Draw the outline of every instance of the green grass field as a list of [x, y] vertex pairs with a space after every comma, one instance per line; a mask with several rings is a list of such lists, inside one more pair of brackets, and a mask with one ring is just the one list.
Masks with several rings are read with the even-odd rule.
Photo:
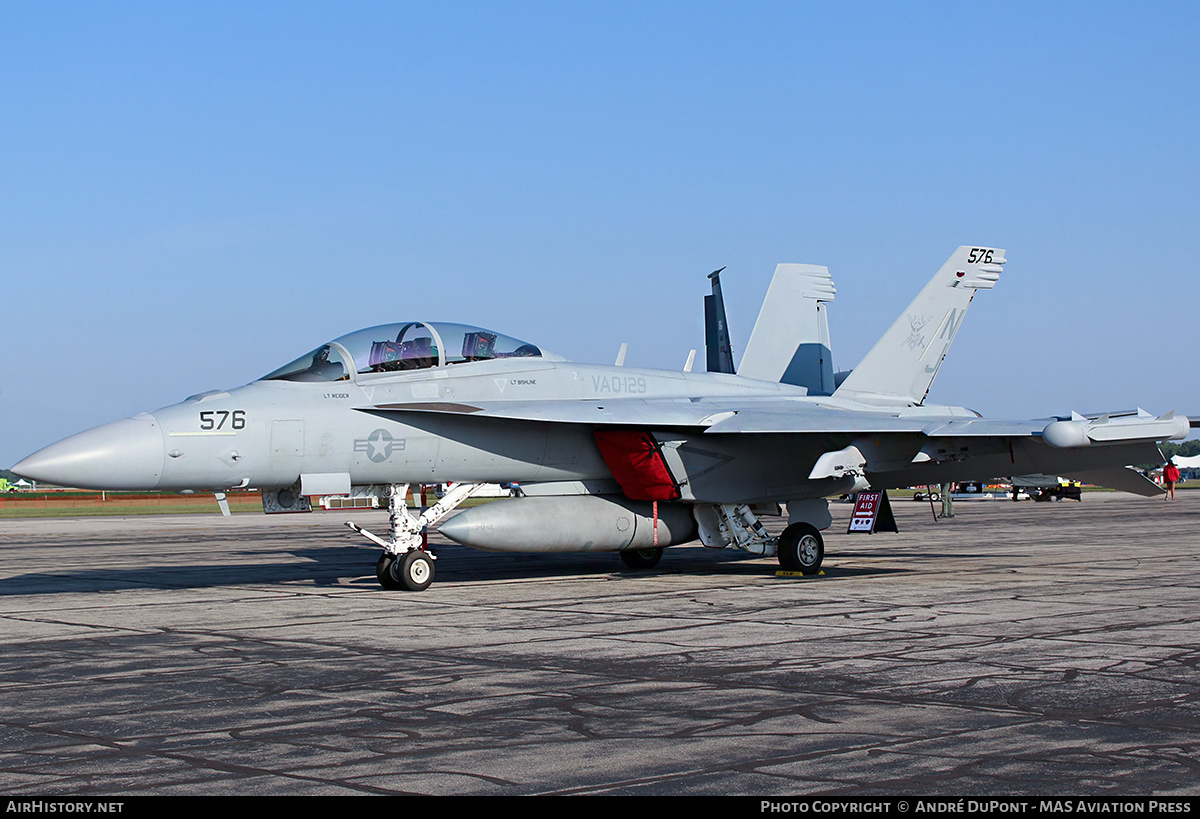
[[[50, 517], [149, 515], [159, 514], [221, 514], [216, 499], [211, 493], [186, 496], [173, 493], [150, 493], [90, 492], [65, 490], [33, 493], [10, 493], [0, 496], [0, 519]], [[231, 513], [262, 513], [261, 496], [256, 492], [226, 494]], [[488, 502], [491, 498], [468, 499], [462, 506], [466, 507]], [[350, 508], [330, 511], [351, 512]], [[431, 496], [430, 505], [436, 501]], [[321, 508], [314, 505], [314, 512]]]

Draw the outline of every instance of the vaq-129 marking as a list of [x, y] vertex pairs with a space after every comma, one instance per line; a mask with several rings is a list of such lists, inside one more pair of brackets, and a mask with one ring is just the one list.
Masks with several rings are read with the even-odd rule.
[[[266, 511], [308, 510], [311, 496], [387, 496], [391, 530], [382, 537], [346, 524], [383, 548], [376, 574], [384, 588], [425, 589], [434, 577], [434, 556], [422, 543], [422, 533], [487, 483], [518, 484], [515, 496], [466, 510], [440, 524], [440, 532], [459, 543], [484, 550], [522, 552], [618, 552], [630, 568], [654, 566], [664, 547], [699, 539], [706, 547], [736, 547], [777, 559], [784, 569], [815, 574], [824, 558], [821, 530], [832, 525], [827, 498], [857, 491], [1038, 473], [1061, 475], [1149, 496], [1161, 490], [1126, 465], [1162, 461], [1156, 442], [1187, 437], [1190, 421], [1171, 412], [1156, 416], [1143, 411], [1016, 421], [988, 420], [963, 407], [926, 405], [925, 398], [976, 292], [993, 288], [1006, 261], [1003, 249], [964, 246], [957, 249], [853, 372], [833, 373], [825, 308], [836, 292], [825, 266], [779, 264], [740, 364], [734, 372], [717, 274], [706, 302], [708, 372], [662, 371], [620, 366], [599, 366], [568, 361], [529, 343], [473, 326], [415, 321], [374, 327], [338, 337], [243, 388], [195, 394], [181, 403], [81, 432], [24, 458], [12, 471], [29, 479], [84, 488], [223, 492], [244, 487], [261, 488]], [[450, 482], [454, 487], [434, 506], [416, 514], [407, 507], [408, 486]], [[778, 538], [769, 537], [758, 515], [780, 514], [785, 506], [789, 524]]]

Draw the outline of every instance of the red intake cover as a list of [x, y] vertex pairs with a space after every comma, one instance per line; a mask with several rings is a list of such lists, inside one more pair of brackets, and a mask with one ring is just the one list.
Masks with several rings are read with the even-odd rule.
[[656, 501], [678, 499], [681, 494], [677, 483], [673, 478], [657, 443], [649, 433], [641, 431], [595, 431], [594, 436], [601, 455], [626, 496], [631, 499]]

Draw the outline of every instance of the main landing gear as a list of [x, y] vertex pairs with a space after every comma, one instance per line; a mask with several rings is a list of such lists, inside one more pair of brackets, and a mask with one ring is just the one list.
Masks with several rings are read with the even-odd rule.
[[409, 510], [407, 504], [408, 484], [393, 484], [388, 487], [390, 534], [386, 540], [349, 521], [345, 525], [382, 547], [384, 551], [377, 562], [376, 575], [381, 587], [390, 590], [422, 591], [432, 583], [435, 574], [434, 563], [436, 558], [428, 548], [424, 534], [428, 526], [435, 524], [481, 488], [483, 484], [460, 483], [456, 485], [441, 498], [438, 503], [415, 516]]
[[621, 559], [628, 568], [636, 570], [653, 568], [660, 562], [664, 549], [655, 547], [643, 549], [626, 550], [619, 552]]
[[[765, 557], [776, 556], [783, 571], [812, 575], [819, 573], [824, 555], [823, 539], [817, 527], [808, 522], [796, 522], [788, 526], [778, 538], [770, 536], [748, 504], [714, 504], [695, 507], [701, 542], [712, 548], [723, 548], [731, 546]], [[806, 501], [803, 509], [812, 519], [830, 521], [825, 501]]]
[[805, 575], [813, 575], [819, 572], [824, 556], [823, 540], [818, 530], [808, 523], [799, 522], [789, 525], [780, 536], [777, 545], [777, 558], [780, 565], [785, 571], [799, 572]]

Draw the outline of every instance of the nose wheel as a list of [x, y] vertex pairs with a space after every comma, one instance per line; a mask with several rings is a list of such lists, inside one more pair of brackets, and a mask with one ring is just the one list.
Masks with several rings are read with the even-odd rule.
[[430, 554], [420, 550], [414, 550], [401, 555], [382, 554], [377, 562], [376, 571], [378, 581], [383, 588], [393, 590], [422, 591], [430, 585], [434, 577], [434, 564]]

